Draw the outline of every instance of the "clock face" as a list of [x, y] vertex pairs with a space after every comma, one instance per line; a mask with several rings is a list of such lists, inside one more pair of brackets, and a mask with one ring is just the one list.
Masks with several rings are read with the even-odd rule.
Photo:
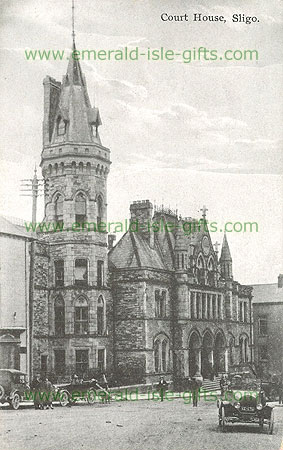
[[208, 237], [206, 236], [204, 236], [202, 240], [202, 249], [205, 255], [207, 256], [209, 253], [210, 248], [209, 241]]

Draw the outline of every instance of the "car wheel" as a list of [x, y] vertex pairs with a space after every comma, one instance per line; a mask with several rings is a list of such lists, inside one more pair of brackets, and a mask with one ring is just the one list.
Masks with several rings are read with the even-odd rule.
[[274, 412], [272, 409], [271, 414], [268, 427], [268, 434], [272, 435], [273, 434], [274, 424]]
[[94, 390], [92, 389], [90, 389], [87, 393], [87, 398], [88, 404], [92, 405], [93, 404], [95, 403], [96, 398], [96, 394]]
[[69, 393], [66, 391], [62, 391], [60, 394], [60, 405], [63, 407], [67, 407], [70, 402]]
[[12, 409], [17, 410], [19, 409], [21, 397], [20, 396], [18, 393], [15, 393], [10, 401], [10, 407], [11, 405]]

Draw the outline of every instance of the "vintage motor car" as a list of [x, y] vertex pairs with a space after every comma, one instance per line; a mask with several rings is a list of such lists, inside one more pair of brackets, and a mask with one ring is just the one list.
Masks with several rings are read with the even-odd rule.
[[266, 397], [261, 385], [261, 381], [259, 380], [252, 379], [244, 374], [239, 374], [233, 376], [229, 381], [227, 389], [221, 399], [219, 399], [217, 403], [218, 409], [219, 425], [224, 432], [229, 424], [233, 423], [252, 424], [258, 424], [262, 430], [266, 423], [269, 435], [273, 433], [274, 423], [274, 414], [273, 407], [266, 404]]
[[16, 410], [20, 407], [20, 402], [24, 399], [24, 392], [31, 390], [27, 382], [27, 375], [24, 373], [15, 369], [0, 369], [0, 403], [2, 404], [8, 402], [13, 409]]
[[[109, 393], [102, 388], [95, 379], [84, 381], [86, 380], [72, 379], [71, 383], [56, 386], [57, 394], [57, 398], [59, 399], [60, 405], [64, 407], [75, 403], [79, 400], [83, 400], [88, 402], [90, 404], [94, 404], [97, 399], [99, 399], [97, 392], [104, 392], [104, 398], [107, 400]], [[103, 399], [103, 396], [99, 397]]]

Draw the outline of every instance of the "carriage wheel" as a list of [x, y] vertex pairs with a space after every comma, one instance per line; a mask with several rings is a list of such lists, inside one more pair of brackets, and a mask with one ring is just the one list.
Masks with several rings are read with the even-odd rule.
[[66, 391], [64, 391], [60, 393], [60, 404], [62, 407], [66, 407], [69, 403], [70, 401], [69, 397], [69, 393]]
[[12, 409], [17, 410], [19, 409], [21, 397], [20, 396], [18, 393], [15, 393], [10, 401], [10, 407], [11, 405]]
[[92, 405], [93, 404], [95, 403], [96, 398], [96, 394], [94, 390], [92, 389], [90, 389], [87, 393], [87, 398], [88, 404]]

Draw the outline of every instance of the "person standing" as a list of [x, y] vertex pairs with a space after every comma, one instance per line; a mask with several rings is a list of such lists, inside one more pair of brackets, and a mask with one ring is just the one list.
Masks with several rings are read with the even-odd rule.
[[168, 385], [168, 384], [165, 380], [163, 376], [161, 376], [158, 384], [158, 389], [160, 393], [160, 398], [162, 403], [164, 399], [164, 392], [166, 392]]
[[40, 405], [39, 392], [41, 383], [40, 376], [39, 374], [36, 374], [31, 384], [31, 388], [33, 393], [33, 397], [34, 407], [36, 410], [40, 409]]
[[199, 383], [196, 378], [197, 377], [192, 377], [191, 387], [192, 391], [193, 403], [193, 407], [197, 407], [198, 405], [199, 387]]

